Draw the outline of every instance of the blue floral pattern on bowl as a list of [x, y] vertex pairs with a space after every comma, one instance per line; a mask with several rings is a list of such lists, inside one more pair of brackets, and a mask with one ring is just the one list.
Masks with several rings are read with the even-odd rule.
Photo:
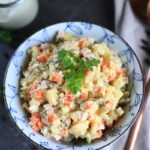
[[[133, 123], [140, 109], [141, 104], [143, 96], [143, 78], [141, 68], [138, 60], [135, 54], [125, 41], [124, 41], [118, 36], [112, 32], [100, 26], [84, 22], [68, 22], [66, 23], [62, 23], [50, 26], [41, 30], [30, 37], [22, 44], [19, 47], [13, 55], [10, 61], [7, 69], [5, 78], [4, 82], [6, 106], [9, 112], [12, 119], [22, 132], [31, 140], [40, 146], [48, 149], [59, 150], [92, 150], [104, 147], [112, 143], [122, 135]], [[131, 103], [126, 108], [126, 112], [121, 121], [117, 124], [110, 130], [108, 132], [102, 139], [94, 142], [90, 144], [72, 144], [68, 145], [51, 140], [46, 138], [40, 134], [33, 131], [30, 127], [28, 123], [28, 119], [26, 118], [26, 114], [21, 105], [21, 101], [19, 95], [19, 82], [21, 71], [27, 60], [27, 50], [32, 46], [43, 43], [51, 41], [58, 30], [61, 31], [69, 32], [76, 36], [81, 37], [81, 36], [92, 37], [99, 41], [100, 43], [103, 42], [107, 44], [111, 50], [115, 51], [120, 56], [128, 71], [130, 79], [130, 84], [132, 85], [131, 98]]]

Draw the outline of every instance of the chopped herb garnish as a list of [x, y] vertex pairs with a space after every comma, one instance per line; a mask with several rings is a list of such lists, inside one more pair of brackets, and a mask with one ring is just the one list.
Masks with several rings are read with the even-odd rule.
[[67, 88], [74, 94], [76, 94], [80, 89], [82, 85], [82, 82], [85, 76], [86, 72], [86, 70], [90, 70], [92, 71], [94, 66], [97, 66], [99, 64], [99, 60], [94, 59], [90, 60], [85, 60], [77, 56], [73, 53], [69, 51], [62, 49], [62, 50], [58, 52], [58, 58], [60, 59], [60, 63], [62, 67], [63, 71], [64, 77], [67, 83]]

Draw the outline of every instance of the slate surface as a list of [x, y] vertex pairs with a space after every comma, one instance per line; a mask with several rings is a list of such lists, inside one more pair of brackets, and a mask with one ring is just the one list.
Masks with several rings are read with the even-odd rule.
[[[2, 85], [5, 70], [10, 57], [18, 45], [25, 39], [33, 33], [39, 30], [44, 27], [60, 22], [71, 21], [82, 21], [89, 22], [103, 26], [113, 31], [114, 29], [114, 7], [113, 0], [78, 0], [40, 0], [39, 3], [39, 12], [35, 20], [28, 26], [24, 28], [19, 30], [13, 31], [14, 39], [12, 44], [9, 48], [6, 44], [0, 43], [0, 85]], [[34, 145], [21, 134], [16, 128], [10, 119], [7, 111], [4, 104], [4, 101], [1, 97], [0, 102], [0, 150], [39, 150], [39, 148]], [[28, 10], [31, 11], [32, 14], [32, 10]]]

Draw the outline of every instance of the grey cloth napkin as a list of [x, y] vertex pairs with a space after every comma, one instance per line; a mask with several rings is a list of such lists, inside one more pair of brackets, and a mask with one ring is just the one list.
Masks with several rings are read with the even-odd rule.
[[[143, 61], [146, 56], [146, 54], [141, 50], [140, 46], [142, 45], [141, 40], [142, 39], [146, 39], [145, 31], [145, 27], [144, 26], [135, 16], [132, 11], [130, 4], [128, 0], [114, 0], [115, 4], [115, 32], [117, 33], [126, 40], [129, 45], [130, 45], [137, 55], [142, 65], [145, 72], [146, 72], [147, 69], [146, 66]], [[149, 97], [144, 116], [142, 123], [137, 140], [135, 147], [135, 150], [150, 150], [150, 142], [149, 144], [150, 138], [150, 130], [149, 126], [150, 122], [150, 97]], [[126, 143], [127, 138], [129, 133], [129, 130], [128, 132], [112, 145], [105, 148], [103, 149], [106, 150], [123, 150]]]

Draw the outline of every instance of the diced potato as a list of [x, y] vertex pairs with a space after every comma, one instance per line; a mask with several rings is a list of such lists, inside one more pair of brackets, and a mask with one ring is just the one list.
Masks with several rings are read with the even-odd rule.
[[67, 41], [71, 40], [72, 38], [72, 34], [68, 33], [65, 33], [64, 36], [64, 40]]
[[110, 55], [110, 51], [106, 44], [102, 43], [104, 44], [94, 44], [94, 46], [92, 47], [95, 53], [99, 54], [101, 56], [108, 57]]
[[41, 131], [46, 137], [48, 133], [49, 132], [48, 127], [46, 127], [46, 126], [42, 128]]
[[69, 130], [69, 132], [75, 136], [76, 138], [81, 137], [83, 137], [85, 134], [89, 126], [89, 121], [80, 121], [78, 122], [73, 125], [72, 126]]
[[126, 77], [121, 77], [117, 78], [116, 80], [114, 80], [112, 84], [118, 89], [122, 88], [124, 85], [128, 83], [128, 78]]
[[40, 52], [37, 46], [36, 46], [32, 48], [31, 51], [32, 59], [38, 58], [37, 57], [40, 53]]
[[61, 109], [61, 113], [63, 114], [67, 114], [70, 110], [70, 108], [66, 106], [63, 106]]
[[33, 105], [29, 107], [29, 111], [32, 111], [30, 112], [35, 113], [39, 111], [39, 106], [35, 105]]
[[40, 106], [41, 103], [42, 102], [34, 99], [33, 98], [30, 102], [29, 100], [29, 105], [32, 106], [33, 105]]
[[107, 102], [109, 100], [112, 105], [112, 109], [113, 111], [116, 107], [120, 99], [123, 95], [123, 92], [120, 90], [112, 86], [109, 86], [106, 90], [106, 92], [104, 96], [104, 98]]
[[111, 111], [108, 113], [108, 114], [112, 120], [116, 120], [118, 117], [118, 116], [115, 110]]
[[122, 116], [124, 114], [124, 110], [120, 107], [119, 106], [116, 110], [116, 112], [118, 116]]
[[52, 90], [47, 90], [46, 95], [46, 100], [52, 105], [56, 105], [57, 103], [58, 98], [58, 94], [56, 89], [50, 89]]
[[[96, 102], [92, 101], [89, 101], [85, 103], [85, 108], [87, 112], [89, 112], [93, 113], [97, 111], [99, 106], [98, 105]], [[86, 105], [89, 105], [89, 108], [86, 108]]]
[[78, 120], [78, 116], [76, 111], [74, 111], [70, 113], [70, 118], [74, 121], [72, 122], [77, 122]]
[[55, 135], [60, 134], [60, 129], [57, 125], [52, 125], [51, 128], [52, 135], [53, 134]]

